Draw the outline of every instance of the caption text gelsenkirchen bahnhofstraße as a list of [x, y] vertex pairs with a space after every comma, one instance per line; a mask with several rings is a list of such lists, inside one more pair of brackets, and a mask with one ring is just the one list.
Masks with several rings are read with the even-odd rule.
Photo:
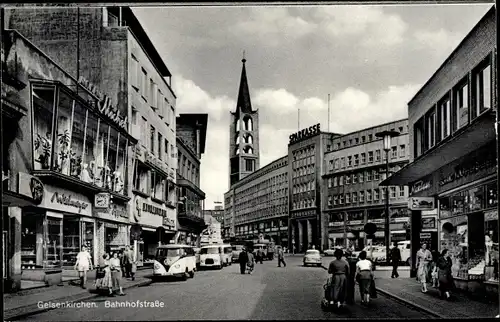
[[68, 301], [62, 302], [50, 302], [39, 301], [37, 304], [38, 308], [43, 309], [75, 308], [89, 308], [89, 309], [102, 307], [107, 308], [161, 308], [165, 307], [165, 303], [161, 301], [157, 300], [153, 301], [143, 301], [139, 300], [135, 301], [115, 301], [107, 300], [103, 302], [94, 302], [88, 301], [72, 302]]

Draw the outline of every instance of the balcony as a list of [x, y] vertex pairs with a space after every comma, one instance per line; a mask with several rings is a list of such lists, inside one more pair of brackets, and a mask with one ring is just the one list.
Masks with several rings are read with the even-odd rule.
[[185, 187], [196, 193], [201, 199], [205, 199], [205, 194], [200, 188], [190, 181], [178, 174], [177, 177], [177, 185], [183, 187]]

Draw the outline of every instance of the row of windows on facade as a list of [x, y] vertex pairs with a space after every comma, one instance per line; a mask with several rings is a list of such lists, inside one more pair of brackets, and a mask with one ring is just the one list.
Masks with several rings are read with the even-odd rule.
[[134, 190], [142, 193], [156, 199], [157, 200], [175, 202], [176, 198], [175, 189], [175, 185], [169, 182], [165, 176], [160, 173], [153, 170], [148, 167], [140, 162], [136, 162], [136, 166], [134, 170]]
[[299, 149], [298, 149], [292, 152], [293, 160], [295, 161], [304, 158], [310, 157], [315, 155], [315, 145], [310, 145], [303, 148]]
[[272, 200], [280, 198], [287, 195], [288, 188], [284, 188], [278, 189], [271, 191], [270, 192], [268, 187], [267, 191], [257, 195], [248, 195], [244, 197], [238, 198], [238, 199], [235, 204], [235, 206], [243, 205], [248, 203], [255, 202], [256, 202], [261, 199]]
[[314, 207], [315, 205], [315, 198], [310, 198], [306, 199], [303, 199], [298, 201], [294, 201], [292, 204], [292, 208], [295, 210], [296, 209], [300, 209]]
[[[242, 136], [243, 138], [243, 143], [248, 144], [253, 144], [253, 137], [250, 133], [246, 133]], [[240, 136], [239, 134], [236, 138], [235, 143], [237, 145], [239, 145], [241, 143]]]
[[296, 169], [300, 169], [302, 167], [315, 164], [314, 156], [310, 156], [297, 160], [293, 161], [292, 163], [292, 167], [295, 172]]
[[[156, 128], [152, 125], [150, 125], [149, 130], [149, 137], [147, 137], [148, 131], [146, 131], [148, 122], [147, 122], [146, 118], [142, 117], [141, 136], [141, 143], [152, 155], [156, 156], [160, 160], [164, 160], [168, 167], [168, 164], [169, 157], [174, 158], [175, 156], [175, 146], [165, 138], [163, 136], [161, 132], [156, 130]], [[137, 112], [133, 112], [133, 116], [134, 114]], [[135, 121], [133, 120], [133, 121], [135, 125]], [[171, 167], [174, 165], [170, 165]]]
[[[122, 194], [127, 194], [127, 183], [128, 166], [127, 157], [129, 144], [127, 136], [105, 121], [96, 113], [81, 105], [74, 96], [59, 86], [42, 86], [34, 85], [32, 91], [33, 103], [33, 123], [34, 127], [33, 140], [34, 169], [56, 171], [64, 175], [73, 177], [96, 186]], [[57, 90], [59, 95], [55, 96]]]
[[297, 178], [315, 173], [315, 169], [316, 169], [314, 164], [311, 164], [311, 165], [300, 167], [300, 168], [293, 171], [292, 174], [292, 178]]
[[[277, 184], [283, 184], [288, 182], [287, 174], [283, 173], [272, 177], [259, 183], [252, 186], [237, 193], [238, 197], [238, 199], [253, 195], [259, 191], [264, 190], [268, 188]], [[231, 201], [227, 200], [227, 204]]]
[[258, 211], [254, 211], [243, 213], [238, 213], [235, 215], [237, 222], [247, 222], [258, 221], [264, 218], [279, 216], [288, 214], [288, 210], [286, 205], [278, 205], [269, 207], [262, 209]]
[[[384, 169], [380, 168], [379, 169], [367, 170], [349, 174], [343, 175], [335, 176], [328, 178], [327, 183], [328, 188], [340, 186], [360, 183], [373, 181], [384, 180], [386, 179], [386, 172], [380, 172]], [[402, 167], [398, 165], [390, 166], [390, 170], [389, 172], [393, 173], [399, 171]]]
[[468, 124], [480, 115], [492, 107], [492, 91], [491, 54], [474, 69], [466, 75], [454, 86], [415, 123], [414, 128], [414, 149], [415, 157], [419, 156], [437, 144]]
[[[328, 206], [337, 205], [343, 205], [345, 199], [345, 204], [355, 203], [360, 202], [360, 203], [365, 202], [365, 191], [359, 191], [355, 192], [337, 195], [333, 195], [328, 196]], [[372, 201], [385, 200], [385, 187], [371, 190], [366, 190], [366, 201]], [[391, 186], [389, 190], [389, 198], [394, 199], [398, 197], [397, 195], [396, 186]], [[405, 197], [405, 191], [404, 186], [399, 186], [399, 197]]]
[[141, 96], [145, 103], [153, 109], [160, 119], [163, 119], [166, 125], [175, 129], [175, 107], [169, 102], [167, 98], [156, 83], [153, 78], [148, 76], [148, 72], [145, 67], [141, 66], [137, 58], [132, 53], [131, 58], [132, 65], [130, 70], [131, 72], [131, 85]]
[[288, 223], [286, 219], [277, 219], [279, 220], [264, 221], [266, 222], [257, 223], [243, 226], [239, 226], [235, 227], [236, 231], [239, 232], [255, 231], [261, 229], [273, 228], [278, 227], [288, 227]]
[[315, 180], [311, 181], [309, 181], [309, 182], [296, 185], [293, 186], [293, 194], [296, 194], [315, 190]]
[[[344, 222], [344, 220], [351, 221], [365, 220], [365, 211], [359, 211], [355, 212], [347, 212], [333, 213], [329, 214], [329, 222]], [[366, 211], [366, 220], [371, 220], [384, 218], [384, 210], [380, 209], [370, 210]], [[394, 208], [390, 210], [390, 218], [403, 218], [409, 216], [408, 210], [401, 208]]]
[[248, 212], [248, 209], [252, 210], [265, 209], [270, 207], [274, 205], [272, 205], [273, 202], [275, 206], [277, 204], [281, 204], [283, 205], [287, 203], [287, 197], [283, 197], [272, 200], [271, 200], [267, 198], [261, 197], [255, 199], [251, 201], [236, 205], [235, 208], [235, 212], [237, 213], [241, 213]]
[[[340, 169], [349, 168], [355, 166], [363, 165], [367, 163], [367, 153], [362, 153], [360, 154], [355, 154], [351, 156], [337, 158], [329, 161], [329, 170], [336, 170]], [[375, 151], [375, 162], [385, 161], [386, 157], [385, 153], [381, 153], [381, 149]], [[405, 145], [399, 145], [399, 158], [406, 158], [407, 154], [406, 147]], [[398, 147], [396, 146], [391, 147], [390, 156], [391, 159], [398, 159]], [[368, 155], [368, 163], [374, 163], [374, 152], [369, 150]]]
[[198, 186], [200, 185], [200, 177], [199, 166], [196, 164], [187, 159], [187, 157], [181, 153], [178, 153], [178, 161], [177, 172], [184, 178]]
[[[337, 149], [345, 148], [360, 144], [363, 144], [367, 142], [371, 142], [375, 139], [377, 138], [372, 134], [368, 134], [368, 136], [364, 135], [363, 134], [360, 138], [358, 137], [351, 139], [338, 142], [334, 145], [334, 150], [339, 150]], [[399, 125], [398, 129], [400, 133], [403, 133], [404, 129], [404, 127]], [[327, 147], [327, 151], [331, 151], [331, 147], [329, 144]], [[395, 128], [391, 128], [390, 131], [395, 131]], [[406, 125], [406, 130], [408, 130], [408, 125]]]

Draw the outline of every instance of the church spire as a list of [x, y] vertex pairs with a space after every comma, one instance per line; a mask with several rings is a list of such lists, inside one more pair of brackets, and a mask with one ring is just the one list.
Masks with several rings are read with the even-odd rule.
[[245, 52], [246, 51], [243, 51], [242, 68], [239, 91], [238, 93], [237, 106], [240, 111], [244, 113], [251, 113], [252, 111], [250, 96], [247, 79], [245, 63], [246, 63]]

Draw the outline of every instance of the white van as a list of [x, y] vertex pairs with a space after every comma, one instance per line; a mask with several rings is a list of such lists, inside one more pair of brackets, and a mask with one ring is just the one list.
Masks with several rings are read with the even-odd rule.
[[218, 269], [222, 268], [224, 263], [223, 258], [223, 249], [222, 245], [207, 245], [200, 248], [200, 267], [214, 267]]
[[155, 260], [153, 262], [154, 265], [153, 270], [153, 277], [155, 278], [163, 276], [172, 276], [181, 278], [185, 281], [188, 276], [192, 278], [194, 277], [194, 273], [196, 269], [196, 259], [194, 250], [192, 246], [177, 244], [170, 244], [166, 245], [158, 246], [156, 250]]
[[409, 265], [411, 264], [411, 246], [410, 241], [402, 241], [397, 244], [401, 254], [401, 261]]
[[223, 252], [223, 265], [226, 266], [232, 265], [232, 246], [228, 244], [224, 244], [223, 246], [222, 244]]

